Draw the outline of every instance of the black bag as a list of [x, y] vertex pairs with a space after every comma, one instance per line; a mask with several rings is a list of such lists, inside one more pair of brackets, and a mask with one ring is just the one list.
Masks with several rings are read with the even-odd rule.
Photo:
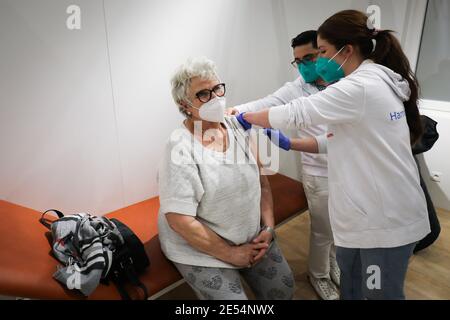
[[146, 268], [151, 264], [146, 254], [143, 243], [140, 240], [129, 227], [117, 219], [113, 218], [109, 220], [116, 225], [124, 240], [124, 245], [116, 250], [113, 254], [113, 260], [110, 271], [108, 273], [105, 280], [111, 280], [116, 286], [123, 300], [129, 300], [131, 299], [125, 288], [125, 284], [129, 282], [133, 285], [140, 288], [143, 292], [145, 301], [148, 297], [148, 292], [146, 287], [139, 279], [138, 275], [144, 272]]
[[[419, 170], [420, 182], [421, 187], [424, 193], [427, 205], [428, 216], [430, 224], [430, 228], [431, 232], [418, 242], [415, 247], [413, 252], [416, 253], [426, 248], [435, 242], [439, 236], [441, 231], [440, 223], [433, 203], [427, 187], [425, 181], [424, 181], [420, 171], [420, 165], [416, 156], [414, 156], [417, 166]], [[421, 138], [412, 148], [413, 154], [415, 155], [426, 152], [431, 149], [440, 136], [437, 130], [437, 122], [425, 115], [420, 115], [423, 128], [423, 134]]]
[[439, 133], [438, 133], [436, 128], [437, 126], [437, 122], [425, 115], [420, 115], [421, 120], [423, 128], [423, 133], [419, 141], [417, 141], [415, 145], [412, 146], [412, 150], [414, 155], [422, 153], [430, 150], [439, 137]]
[[[131, 229], [119, 220], [114, 218], [112, 219], [107, 219], [117, 227], [123, 238], [124, 242], [122, 246], [117, 246], [115, 251], [113, 253], [112, 263], [107, 275], [101, 280], [101, 283], [109, 285], [109, 281], [113, 282], [116, 286], [123, 300], [131, 300], [130, 296], [125, 288], [125, 284], [129, 283], [141, 289], [144, 295], [144, 299], [148, 299], [148, 292], [146, 287], [139, 279], [138, 275], [144, 272], [146, 268], [150, 265], [150, 262], [144, 248], [144, 245]], [[43, 213], [39, 221], [47, 228], [51, 230], [51, 222], [43, 217], [50, 211], [56, 212], [58, 219], [70, 217], [70, 215], [63, 216], [65, 215], [58, 210], [50, 209]]]

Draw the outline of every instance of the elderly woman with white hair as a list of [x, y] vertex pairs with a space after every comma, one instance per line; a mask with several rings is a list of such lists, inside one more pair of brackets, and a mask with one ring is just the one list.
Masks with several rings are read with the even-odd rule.
[[257, 299], [292, 299], [294, 288], [294, 278], [290, 268], [274, 239], [274, 222], [272, 196], [267, 177], [261, 175], [256, 154], [249, 145], [250, 138], [234, 117], [224, 117], [225, 103], [225, 85], [219, 81], [213, 62], [205, 58], [190, 59], [177, 70], [171, 81], [173, 97], [185, 119], [182, 124], [169, 138], [159, 170], [160, 207], [158, 223], [161, 246], [164, 253], [174, 264], [200, 299], [248, 299], [243, 289], [240, 276], [244, 278]]

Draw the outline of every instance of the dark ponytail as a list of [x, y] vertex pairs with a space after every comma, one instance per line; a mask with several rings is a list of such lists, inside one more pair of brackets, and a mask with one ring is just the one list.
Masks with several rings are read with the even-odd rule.
[[[408, 81], [411, 92], [409, 100], [404, 102], [404, 106], [408, 125], [410, 130], [411, 144], [414, 145], [421, 137], [423, 130], [419, 112], [417, 104], [419, 92], [419, 86], [416, 77], [412, 71], [408, 60], [402, 49], [398, 40], [392, 34], [392, 30], [382, 30], [368, 29], [367, 24], [368, 17], [362, 12], [354, 10], [346, 10], [337, 13], [326, 20], [318, 29], [318, 35], [332, 44], [338, 49], [347, 44], [356, 45], [364, 59], [371, 59], [376, 63], [387, 67], [399, 74]], [[372, 40], [375, 40], [375, 48]]]
[[410, 130], [411, 144], [414, 145], [420, 138], [423, 132], [423, 129], [417, 104], [419, 92], [419, 85], [416, 76], [412, 71], [408, 59], [404, 53], [399, 42], [395, 36], [393, 36], [391, 30], [380, 30], [375, 36], [376, 44], [374, 52], [370, 54], [368, 58], [372, 59], [376, 63], [383, 65], [389, 68], [400, 75], [408, 81], [411, 92], [410, 95], [409, 100], [404, 102], [404, 106], [408, 125]]

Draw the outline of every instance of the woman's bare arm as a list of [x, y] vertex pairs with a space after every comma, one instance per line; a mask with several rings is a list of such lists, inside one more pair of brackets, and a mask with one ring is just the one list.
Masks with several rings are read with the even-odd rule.
[[317, 140], [313, 137], [309, 137], [307, 138], [292, 138], [291, 141], [291, 149], [293, 150], [310, 153], [317, 153], [319, 152], [319, 148]]
[[222, 238], [204, 224], [199, 221], [194, 217], [176, 213], [167, 213], [166, 218], [170, 227], [187, 241], [194, 248], [215, 257], [220, 260], [238, 266], [245, 267], [252, 263], [253, 257], [257, 254], [259, 250], [268, 247], [263, 244], [256, 244], [241, 246], [234, 246], [230, 245]]

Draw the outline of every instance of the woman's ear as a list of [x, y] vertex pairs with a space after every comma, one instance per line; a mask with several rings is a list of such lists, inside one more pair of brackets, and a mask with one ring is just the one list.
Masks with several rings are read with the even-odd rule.
[[182, 101], [179, 101], [179, 103], [182, 107], [188, 116], [190, 116], [192, 114], [189, 110], [189, 106], [186, 102]]
[[182, 101], [177, 102], [187, 111], [189, 107], [186, 102]]
[[353, 45], [349, 44], [343, 49], [345, 50], [343, 50], [346, 56], [349, 57], [354, 54], [355, 50], [355, 47]]

